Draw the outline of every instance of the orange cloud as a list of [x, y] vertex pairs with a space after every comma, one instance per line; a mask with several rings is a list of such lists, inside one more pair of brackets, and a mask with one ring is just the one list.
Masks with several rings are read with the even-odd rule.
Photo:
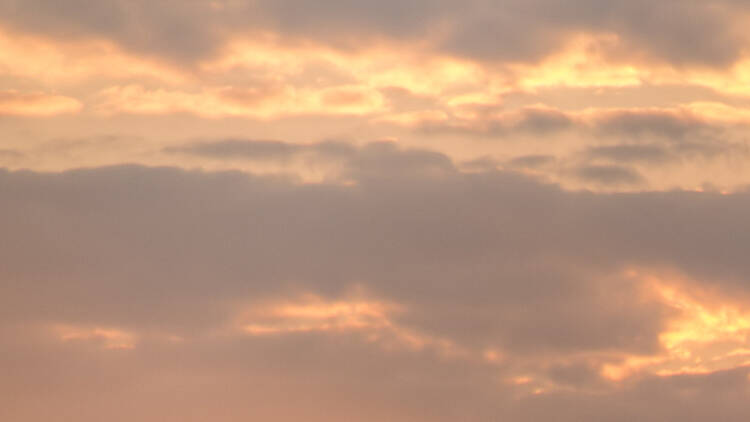
[[395, 319], [396, 315], [406, 311], [402, 306], [382, 301], [357, 299], [339, 300], [327, 300], [315, 295], [308, 295], [296, 300], [275, 302], [252, 307], [240, 315], [237, 323], [242, 331], [253, 336], [283, 335], [303, 333], [352, 334], [361, 334], [366, 341], [379, 344], [386, 349], [403, 348], [414, 351], [429, 349], [435, 350], [439, 355], [449, 357], [469, 357], [469, 352], [450, 340], [427, 335], [401, 325]]
[[100, 345], [103, 349], [112, 350], [130, 350], [136, 347], [137, 336], [133, 333], [125, 330], [109, 327], [88, 326], [66, 325], [55, 325], [53, 329], [59, 339], [64, 342], [79, 341], [91, 342]]
[[622, 48], [622, 41], [618, 35], [613, 33], [596, 34], [592, 33], [584, 33], [570, 39], [560, 50], [537, 64], [512, 64], [508, 66], [515, 76], [514, 85], [523, 90], [534, 91], [541, 88], [550, 87], [586, 88], [639, 86], [648, 85], [690, 85], [704, 87], [729, 95], [742, 96], [750, 96], [750, 59], [746, 58], [740, 59], [729, 68], [715, 69], [692, 66], [675, 67], [665, 63], [661, 64], [621, 55], [616, 56], [611, 53]]
[[83, 106], [79, 101], [73, 98], [64, 96], [40, 92], [24, 93], [13, 90], [7, 91], [0, 91], [0, 115], [31, 116], [37, 116], [37, 117], [79, 112]]
[[300, 89], [290, 86], [285, 86], [274, 89], [243, 90], [230, 87], [205, 88], [195, 92], [163, 89], [148, 89], [138, 85], [127, 85], [107, 88], [99, 93], [98, 111], [109, 114], [116, 113], [153, 114], [188, 113], [210, 118], [237, 116], [261, 118], [269, 118], [278, 116], [308, 114], [332, 114], [355, 115], [380, 112], [384, 106], [379, 92], [357, 87], [338, 89]]
[[29, 79], [44, 83], [85, 82], [92, 77], [105, 77], [118, 79], [136, 77], [145, 77], [171, 83], [186, 81], [186, 75], [170, 66], [148, 59], [125, 53], [110, 41], [93, 39], [73, 41], [64, 41], [25, 34], [16, 33], [0, 28], [0, 74]]
[[532, 91], [539, 88], [555, 86], [576, 87], [613, 87], [636, 86], [642, 84], [644, 78], [650, 74], [650, 69], [631, 64], [613, 64], [602, 53], [607, 50], [601, 47], [615, 45], [620, 41], [616, 34], [597, 35], [591, 34], [583, 34], [573, 38], [558, 52], [552, 55], [538, 64], [528, 65], [510, 65], [516, 76], [516, 83], [519, 88]]
[[297, 85], [325, 86], [332, 87], [349, 84], [371, 88], [402, 87], [412, 92], [431, 95], [447, 92], [460, 93], [488, 93], [505, 78], [502, 73], [486, 71], [480, 64], [433, 53], [425, 53], [422, 45], [386, 44], [345, 52], [310, 42], [298, 44], [283, 44], [271, 34], [257, 34], [252, 41], [247, 39], [236, 39], [229, 42], [219, 58], [202, 63], [199, 68], [204, 74], [219, 75], [236, 70], [251, 70], [256, 74], [266, 74], [282, 80], [295, 80]]
[[750, 311], [745, 310], [738, 304], [727, 299], [705, 291], [696, 290], [695, 284], [674, 275], [662, 276], [631, 270], [628, 274], [639, 282], [662, 302], [676, 313], [659, 336], [664, 352], [657, 356], [629, 356], [617, 364], [607, 364], [602, 367], [601, 375], [611, 380], [618, 381], [642, 372], [665, 376], [684, 374], [703, 374], [750, 365]]

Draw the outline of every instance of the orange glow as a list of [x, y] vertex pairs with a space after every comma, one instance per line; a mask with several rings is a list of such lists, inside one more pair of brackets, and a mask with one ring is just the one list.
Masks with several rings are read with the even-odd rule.
[[243, 329], [248, 333], [258, 335], [284, 333], [325, 331], [342, 331], [362, 330], [387, 328], [393, 326], [388, 315], [394, 307], [379, 302], [357, 301], [327, 301], [314, 296], [310, 296], [300, 303], [291, 302], [269, 305], [252, 310], [247, 317], [261, 321], [243, 325]]
[[745, 123], [750, 122], [750, 110], [731, 106], [722, 103], [710, 102], [694, 102], [685, 106], [686, 109], [698, 115], [703, 116], [707, 119], [721, 122], [732, 123]]
[[403, 307], [395, 304], [380, 301], [356, 299], [348, 300], [327, 300], [315, 295], [307, 295], [298, 300], [275, 302], [253, 307], [239, 316], [237, 323], [242, 331], [253, 336], [283, 335], [303, 333], [360, 334], [367, 342], [376, 343], [385, 349], [405, 349], [413, 351], [432, 350], [442, 357], [459, 358], [469, 358], [469, 352], [450, 340], [424, 334], [399, 324], [394, 317], [406, 311]]
[[138, 85], [127, 85], [107, 88], [99, 93], [98, 111], [107, 114], [122, 113], [147, 114], [191, 113], [205, 117], [214, 118], [229, 116], [240, 116], [268, 118], [280, 115], [309, 114], [347, 114], [352, 115], [378, 112], [383, 106], [379, 93], [357, 88], [344, 89], [300, 90], [290, 86], [282, 87], [276, 90], [262, 92], [247, 98], [229, 88], [208, 88], [195, 92], [161, 89], [148, 89]]
[[606, 378], [612, 381], [620, 381], [645, 368], [664, 362], [666, 358], [658, 357], [646, 357], [632, 356], [625, 359], [624, 362], [617, 364], [604, 364], [601, 370], [601, 375]]
[[717, 70], [694, 67], [685, 67], [677, 68], [667, 65], [634, 59], [620, 58], [615, 61], [605, 52], [618, 49], [622, 42], [616, 34], [598, 34], [584, 33], [570, 39], [563, 48], [538, 64], [530, 65], [510, 65], [517, 77], [516, 83], [519, 88], [531, 91], [545, 87], [625, 87], [629, 86], [681, 84], [706, 87], [728, 95], [745, 96], [750, 95], [750, 59], [742, 59], [729, 68]]
[[[304, 332], [345, 332], [368, 331], [373, 335], [382, 330], [396, 330], [395, 326], [391, 319], [391, 314], [399, 309], [395, 305], [374, 301], [328, 301], [313, 295], [309, 295], [298, 301], [292, 301], [269, 304], [252, 308], [239, 319], [252, 321], [241, 323], [243, 330], [249, 334], [262, 335]], [[423, 343], [415, 336], [403, 336], [408, 343], [421, 347]]]
[[[729, 69], [720, 71], [698, 70], [692, 70], [688, 71], [684, 78], [687, 82], [697, 85], [706, 86], [728, 95], [746, 96], [750, 94], [750, 59], [744, 58], [737, 62]], [[664, 83], [666, 78], [655, 81], [659, 83]]]
[[512, 383], [518, 385], [525, 385], [530, 383], [533, 382], [533, 378], [526, 376], [518, 376], [520, 377], [516, 377], [511, 380]]
[[93, 76], [121, 79], [131, 77], [146, 77], [169, 83], [186, 81], [186, 76], [171, 67], [125, 53], [110, 41], [100, 40], [62, 41], [25, 34], [13, 33], [0, 27], [0, 75], [10, 75], [23, 78], [29, 78], [46, 83], [75, 82], [82, 82]]
[[686, 356], [691, 356], [690, 343], [707, 343], [721, 341], [726, 341], [744, 344], [748, 339], [748, 333], [750, 333], [750, 314], [744, 312], [736, 307], [729, 304], [710, 304], [702, 303], [694, 298], [680, 292], [677, 288], [669, 286], [658, 286], [657, 288], [667, 304], [683, 312], [684, 318], [673, 322], [669, 330], [661, 335], [661, 340], [666, 348]]
[[[301, 84], [338, 86], [355, 81], [357, 85], [370, 88], [403, 87], [412, 92], [430, 95], [459, 88], [473, 89], [475, 93], [485, 93], [500, 80], [500, 75], [488, 73], [479, 64], [446, 56], [423, 53], [425, 46], [418, 43], [414, 45], [390, 45], [370, 46], [354, 52], [343, 52], [310, 42], [293, 45], [281, 43], [273, 34], [255, 34], [253, 41], [246, 39], [237, 39], [229, 43], [220, 58], [200, 65], [202, 72], [219, 74], [235, 69], [250, 69], [263, 73], [270, 72], [283, 80], [294, 76]], [[487, 85], [491, 80], [492, 86]]]
[[494, 364], [502, 362], [503, 358], [503, 357], [502, 353], [497, 350], [493, 349], [487, 349], [486, 351], [485, 349], [483, 356], [485, 361], [489, 363], [493, 363]]
[[600, 87], [604, 86], [613, 87], [636, 86], [642, 84], [643, 77], [647, 74], [644, 70], [632, 65], [624, 64], [611, 64], [600, 54], [602, 45], [615, 45], [620, 41], [615, 34], [601, 35], [583, 34], [570, 40], [564, 49], [548, 58], [538, 65], [522, 65], [514, 66], [514, 70], [519, 76], [518, 84], [522, 89], [532, 90], [543, 87], [559, 86], [574, 87]]
[[136, 335], [130, 332], [116, 328], [106, 327], [88, 327], [68, 325], [57, 325], [52, 328], [62, 342], [80, 341], [93, 342], [100, 345], [103, 349], [112, 350], [128, 350], [136, 348]]
[[636, 270], [626, 272], [629, 277], [639, 280], [646, 289], [655, 293], [657, 298], [667, 306], [677, 312], [677, 316], [670, 320], [666, 328], [658, 337], [665, 352], [658, 356], [629, 356], [622, 363], [602, 365], [601, 374], [606, 378], [617, 382], [640, 372], [651, 373], [662, 376], [669, 376], [683, 374], [702, 374], [744, 366], [750, 353], [750, 313], [728, 299], [695, 290], [691, 283], [677, 276], [659, 277], [642, 273]]
[[40, 92], [23, 93], [13, 90], [8, 91], [0, 91], [0, 115], [35, 116], [39, 117], [70, 113], [75, 113], [81, 110], [82, 104], [76, 99], [64, 96], [44, 93]]

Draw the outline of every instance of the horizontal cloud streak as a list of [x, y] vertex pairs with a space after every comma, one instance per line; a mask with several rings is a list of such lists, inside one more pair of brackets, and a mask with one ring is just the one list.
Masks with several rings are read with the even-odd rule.
[[0, 115], [31, 116], [50, 116], [59, 114], [74, 113], [80, 111], [83, 105], [76, 99], [59, 95], [38, 92], [30, 93], [23, 93], [13, 90], [7, 91], [0, 91]]

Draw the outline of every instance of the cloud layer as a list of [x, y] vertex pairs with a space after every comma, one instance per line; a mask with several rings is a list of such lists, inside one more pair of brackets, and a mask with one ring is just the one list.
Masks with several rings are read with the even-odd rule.
[[[37, 365], [56, 374], [56, 382], [43, 389], [55, 413], [92, 421], [103, 414], [95, 407], [78, 412], [76, 400], [94, 393], [106, 407], [125, 397], [141, 410], [123, 412], [121, 418], [196, 418], [210, 410], [229, 420], [266, 414], [288, 419], [298, 414], [283, 403], [313, 393], [299, 408], [323, 419], [323, 404], [344, 399], [373, 410], [354, 413], [357, 406], [327, 411], [328, 420], [412, 419], [453, 420], [458, 414], [536, 420], [585, 414], [596, 420], [620, 420], [610, 413], [633, 401], [623, 414], [638, 418], [683, 417], [693, 421], [702, 411], [686, 414], [684, 406], [722, 406], [726, 420], [743, 420], [748, 383], [741, 355], [750, 326], [742, 325], [747, 273], [745, 216], [750, 209], [750, 195], [682, 192], [603, 195], [567, 192], [514, 173], [493, 171], [465, 174], [432, 152], [374, 144], [360, 151], [330, 149], [355, 161], [351, 184], [299, 185], [283, 178], [125, 166], [56, 173], [3, 172], [3, 232], [14, 242], [3, 244], [2, 280], [5, 341], [13, 333], [4, 388], [19, 397], [7, 412], [20, 421], [42, 417], [44, 411], [31, 406], [19, 385], [42, 392]], [[698, 308], [709, 312], [717, 306], [735, 308], [737, 328], [723, 346], [692, 333]], [[213, 148], [191, 147], [199, 152], [269, 156], [303, 152], [267, 142], [245, 147], [227, 142]], [[144, 393], [161, 392], [183, 404], [163, 415], [174, 404], [157, 404]], [[260, 410], [240, 403], [239, 390], [264, 399]], [[715, 336], [730, 335], [718, 325], [707, 325], [701, 331]], [[110, 392], [87, 393], [102, 382], [112, 386]], [[78, 367], [76, 381], [58, 365]], [[718, 360], [734, 363], [708, 375]], [[715, 382], [723, 383], [731, 394], [716, 393]], [[227, 401], [234, 407], [231, 416], [220, 409]], [[657, 376], [671, 371], [690, 375]]]
[[733, 0], [581, 0], [351, 1], [241, 0], [96, 1], [0, 0], [0, 357], [0, 420], [15, 422], [59, 421], [436, 421], [746, 421], [750, 415], [750, 266], [748, 262], [750, 198], [750, 67], [747, 4]]

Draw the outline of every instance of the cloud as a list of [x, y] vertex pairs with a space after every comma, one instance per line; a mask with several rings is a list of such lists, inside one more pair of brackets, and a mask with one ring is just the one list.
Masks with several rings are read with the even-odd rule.
[[435, 133], [458, 133], [499, 137], [515, 134], [531, 133], [538, 136], [559, 134], [571, 130], [577, 130], [589, 136], [607, 137], [635, 141], [656, 139], [663, 141], [677, 142], [691, 139], [704, 140], [721, 136], [726, 130], [725, 122], [689, 109], [673, 108], [590, 109], [582, 111], [570, 111], [538, 106], [526, 107], [516, 110], [504, 110], [500, 104], [477, 106], [464, 106], [460, 113], [450, 114], [446, 113], [427, 115], [420, 119], [416, 119], [408, 123], [417, 128]]
[[582, 154], [583, 158], [596, 161], [606, 161], [624, 164], [643, 164], [655, 166], [697, 158], [704, 159], [710, 159], [722, 156], [744, 156], [747, 152], [742, 144], [732, 143], [715, 140], [703, 141], [669, 142], [662, 144], [619, 144], [589, 147]]
[[551, 164], [555, 162], [555, 157], [550, 155], [537, 154], [535, 155], [525, 155], [516, 157], [510, 160], [507, 164], [511, 168], [536, 168]]
[[336, 0], [320, 2], [313, 7], [301, 1], [196, 1], [180, 2], [180, 8], [168, 3], [105, 1], [83, 11], [74, 5], [62, 8], [44, 0], [17, 2], [6, 0], [0, 4], [6, 24], [21, 30], [42, 33], [51, 37], [102, 38], [113, 40], [129, 50], [183, 61], [200, 59], [216, 54], [229, 37], [244, 33], [273, 32], [292, 38], [312, 40], [341, 48], [354, 48], [383, 39], [413, 42], [427, 41], [436, 50], [460, 56], [483, 60], [535, 61], [554, 51], [567, 38], [580, 32], [614, 34], [621, 40], [619, 50], [678, 65], [689, 64], [725, 67], [741, 57], [747, 40], [739, 29], [747, 8], [738, 2], [720, 1], [718, 5], [670, 0], [657, 4], [640, 1], [614, 1], [603, 7], [588, 0], [563, 3], [551, 0], [489, 2], [485, 0], [472, 0], [461, 4], [440, 0], [419, 0], [406, 5], [392, 1], [380, 2], [376, 5], [366, 1], [343, 2]]
[[266, 86], [261, 83], [257, 88], [212, 87], [204, 88], [197, 92], [169, 89], [149, 89], [137, 84], [108, 87], [98, 93], [97, 110], [105, 114], [129, 113], [134, 114], [157, 115], [187, 113], [208, 118], [240, 117], [263, 118], [292, 115], [356, 115], [376, 113], [382, 109], [382, 100], [377, 92], [359, 88], [328, 88], [308, 90], [298, 90], [292, 87], [276, 86]]
[[[665, 419], [687, 421], [700, 421], [717, 416], [728, 421], [740, 421], [748, 415], [739, 403], [748, 397], [748, 367], [733, 370], [707, 375], [693, 375], [663, 378], [659, 377], [646, 378], [611, 395], [604, 397], [594, 394], [589, 395], [584, 398], [576, 394], [566, 394], [540, 395], [526, 398], [519, 407], [513, 409], [509, 417], [515, 420], [544, 420], [553, 414], [555, 419], [561, 421], [591, 420], [626, 421], [635, 418], [646, 421], [659, 421]], [[716, 387], [711, 389], [703, 388], [710, 384]]]
[[678, 111], [666, 110], [622, 110], [613, 112], [603, 112], [594, 118], [595, 130], [604, 135], [615, 136], [638, 139], [650, 136], [654, 136], [677, 141], [689, 136], [694, 137], [705, 133], [718, 132], [718, 128], [712, 126], [697, 115]]
[[466, 134], [496, 137], [506, 137], [514, 135], [533, 135], [540, 136], [557, 133], [565, 130], [574, 127], [574, 120], [567, 114], [562, 111], [540, 107], [527, 107], [519, 110], [505, 111], [497, 111], [496, 107], [470, 107], [460, 117], [446, 113], [433, 113], [422, 115], [415, 115], [416, 119], [399, 119], [398, 114], [392, 120], [399, 123], [404, 123], [428, 134]]
[[659, 145], [644, 145], [618, 144], [618, 145], [590, 147], [585, 154], [592, 158], [608, 159], [617, 162], [627, 163], [631, 162], [662, 163], [668, 161], [673, 158], [668, 150]]
[[371, 142], [359, 147], [343, 142], [330, 141], [308, 144], [296, 144], [279, 141], [241, 140], [226, 140], [210, 142], [200, 142], [179, 146], [166, 148], [163, 152], [192, 155], [198, 157], [225, 160], [244, 160], [265, 164], [273, 163], [298, 165], [300, 161], [309, 162], [318, 167], [331, 166], [332, 179], [342, 181], [362, 181], [369, 178], [380, 179], [387, 177], [436, 177], [442, 175], [450, 175], [456, 171], [450, 159], [442, 154], [426, 150], [410, 149], [400, 149], [396, 143], [391, 141], [379, 141]]
[[750, 121], [748, 36], [744, 30], [750, 8], [739, 0], [641, 0], [481, 0], [347, 1], [249, 0], [85, 1], [0, 0], [0, 101], [0, 160], [10, 169], [0, 169], [0, 397], [0, 420], [146, 421], [453, 421], [457, 420], [576, 421], [748, 420], [750, 392], [749, 193], [746, 136]]
[[[103, 407], [90, 408], [78, 418], [95, 421], [109, 404], [125, 398], [142, 405], [122, 416], [152, 419], [137, 408], [164, 413], [165, 406], [149, 400], [142, 390], [160, 392], [166, 402], [177, 401], [176, 390], [193, 398], [182, 407], [189, 413], [198, 403], [220, 416], [229, 406], [237, 416], [276, 411], [290, 419], [281, 397], [314, 397], [300, 407], [321, 420], [350, 420], [353, 414], [345, 407], [318, 407], [349, 396], [358, 407], [373, 410], [361, 418], [376, 418], [389, 408], [395, 420], [409, 420], [434, 401], [436, 408], [427, 412], [433, 420], [451, 420], [460, 413], [487, 417], [509, 412], [518, 420], [538, 420], [542, 408], [555, 408], [564, 418], [582, 407], [599, 416], [637, 396], [651, 403], [631, 410], [636, 417], [655, 409], [680, 415], [679, 397], [689, 379], [692, 391], [708, 392], [722, 373], [698, 376], [653, 375], [671, 366], [640, 366], [619, 382], [604, 377], [606, 368], [639, 359], [665, 359], [672, 365], [683, 365], [682, 354], [672, 354], [669, 340], [701, 320], [701, 313], [720, 305], [730, 309], [748, 296], [745, 224], [750, 198], [746, 191], [733, 194], [678, 192], [607, 194], [565, 191], [513, 173], [490, 170], [461, 174], [444, 155], [429, 151], [403, 149], [389, 142], [344, 149], [352, 184], [297, 184], [283, 179], [228, 172], [214, 173], [134, 166], [83, 169], [60, 173], [0, 172], [0, 188], [4, 193], [0, 219], [7, 242], [0, 246], [0, 304], [5, 313], [0, 337], [15, 368], [0, 386], [7, 392], [26, 370], [24, 388], [15, 389], [11, 415], [33, 420], [43, 414], [24, 392], [54, 380], [40, 395], [58, 414], [73, 414], [68, 400], [53, 400], [57, 393], [74, 401], [94, 390]], [[230, 141], [187, 146], [182, 153], [264, 158], [323, 151], [330, 143], [295, 146], [274, 142]], [[701, 302], [677, 302], [651, 289], [650, 275], [658, 275], [681, 290], [714, 289], [714, 296], [695, 295]], [[733, 392], [727, 416], [746, 415], [740, 380], [741, 368], [726, 373]], [[261, 411], [242, 403], [239, 396], [221, 396], [227, 388], [260, 393]], [[663, 397], [650, 399], [649, 388], [662, 388]], [[681, 344], [702, 357], [709, 351]], [[644, 276], [630, 276], [636, 266]], [[80, 368], [74, 379], [69, 368]], [[679, 303], [699, 303], [682, 309]], [[417, 401], [402, 401], [406, 393]], [[95, 389], [105, 382], [113, 388]]]
[[96, 78], [110, 78], [117, 80], [132, 78], [142, 78], [147, 81], [154, 80], [169, 84], [183, 82], [187, 79], [184, 70], [168, 66], [153, 58], [146, 58], [126, 52], [115, 43], [98, 37], [70, 40], [65, 36], [55, 37], [51, 39], [36, 33], [21, 33], [10, 31], [0, 25], [0, 65], [4, 77], [12, 76], [26, 83], [35, 83], [45, 87], [74, 83], [97, 83]]
[[34, 116], [38, 117], [58, 115], [59, 114], [75, 113], [81, 110], [83, 106], [79, 101], [73, 98], [59, 95], [38, 92], [24, 93], [14, 90], [7, 90], [5, 91], [0, 91], [0, 115], [21, 116]]
[[[534, 107], [525, 107], [518, 110], [504, 110], [500, 104], [463, 106], [454, 113], [409, 114], [407, 118], [392, 120], [417, 131], [437, 136], [489, 137], [499, 140], [521, 140], [549, 144], [556, 144], [570, 150], [583, 143], [586, 147], [580, 158], [587, 160], [607, 160], [617, 164], [657, 164], [692, 159], [710, 159], [744, 153], [744, 139], [741, 135], [748, 121], [735, 121], [730, 123], [688, 108], [644, 108], [616, 109], [596, 108], [579, 111], [568, 111], [550, 108]], [[543, 149], [529, 155], [547, 155]], [[583, 138], [571, 141], [571, 135]]]
[[104, 349], [111, 350], [126, 350], [135, 348], [135, 336], [131, 333], [126, 332], [113, 328], [89, 327], [79, 327], [73, 326], [59, 325], [54, 327], [54, 330], [63, 342], [79, 341], [99, 343]]
[[[165, 151], [171, 153], [184, 153], [217, 158], [231, 158], [265, 160], [286, 160], [297, 154], [302, 152], [307, 149], [314, 149], [302, 145], [286, 143], [282, 141], [242, 140], [228, 140], [224, 141], [197, 143], [189, 145], [174, 147], [169, 147]], [[344, 144], [339, 144], [342, 149], [348, 150], [351, 148]]]

